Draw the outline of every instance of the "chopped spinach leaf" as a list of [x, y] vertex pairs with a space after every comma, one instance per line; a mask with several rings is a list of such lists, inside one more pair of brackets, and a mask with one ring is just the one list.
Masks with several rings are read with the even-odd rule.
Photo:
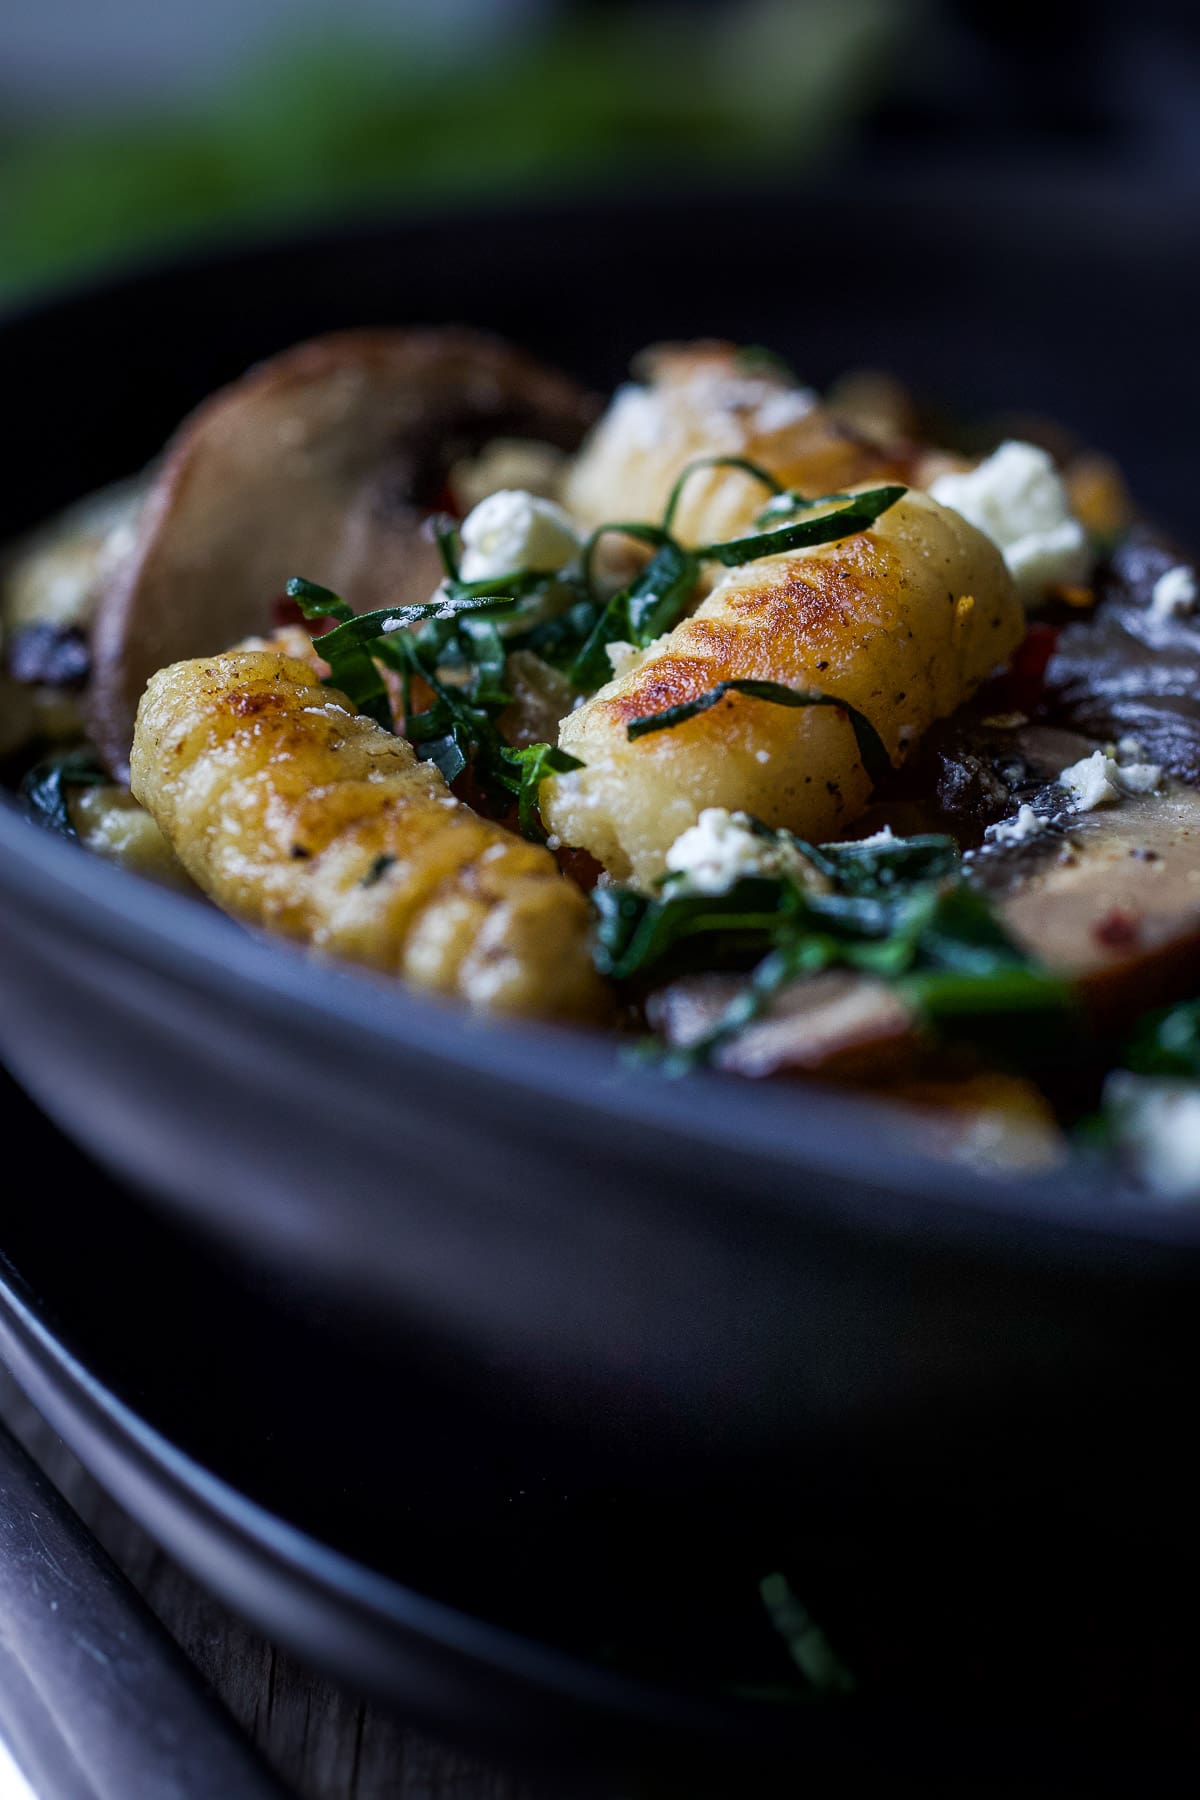
[[501, 770], [508, 770], [508, 774], [501, 773], [500, 778], [518, 798], [518, 826], [525, 837], [536, 840], [544, 839], [545, 835], [537, 810], [540, 787], [543, 780], [552, 773], [565, 773], [584, 766], [578, 759], [547, 743], [539, 743], [519, 749], [507, 747], [501, 752]]
[[599, 971], [618, 982], [657, 980], [692, 970], [745, 969], [747, 981], [703, 1039], [664, 1058], [672, 1072], [701, 1064], [766, 1010], [784, 985], [834, 965], [854, 969], [894, 984], [916, 1014], [932, 1027], [968, 1035], [974, 1023], [993, 1037], [1004, 1020], [1071, 1016], [1071, 998], [1063, 983], [1031, 962], [1003, 931], [985, 898], [966, 884], [954, 840], [936, 835], [815, 847], [758, 823], [757, 832], [780, 849], [776, 872], [745, 876], [720, 895], [697, 894], [668, 879], [656, 896], [612, 885], [593, 892], [595, 959]]
[[798, 708], [833, 707], [845, 713], [853, 729], [863, 766], [873, 783], [878, 783], [892, 767], [886, 748], [870, 720], [850, 704], [831, 695], [793, 688], [781, 683], [747, 679], [731, 679], [720, 682], [696, 699], [632, 721], [627, 725], [627, 737], [632, 741], [661, 730], [672, 729], [718, 704], [728, 693], [735, 693], [781, 706]]
[[770, 348], [759, 344], [752, 344], [738, 347], [734, 354], [734, 362], [739, 374], [747, 376], [772, 376], [791, 386], [798, 385], [796, 374], [787, 360]]
[[760, 1582], [760, 1594], [771, 1623], [785, 1644], [792, 1661], [815, 1693], [824, 1696], [853, 1693], [857, 1686], [854, 1675], [836, 1654], [824, 1632], [793, 1591], [786, 1578], [781, 1573], [771, 1573]]
[[1171, 1078], [1200, 1078], [1200, 1001], [1191, 1000], [1149, 1013], [1139, 1022], [1122, 1062], [1124, 1067], [1138, 1074]]
[[569, 677], [583, 692], [596, 689], [611, 678], [612, 670], [606, 647], [615, 642], [629, 642], [642, 649], [673, 627], [683, 613], [700, 575], [700, 565], [695, 557], [668, 538], [629, 586], [614, 596], [600, 614], [572, 664]]
[[314, 621], [327, 618], [337, 621], [349, 621], [356, 615], [344, 600], [330, 589], [301, 577], [292, 577], [286, 584], [286, 595], [295, 602], [305, 620]]
[[485, 611], [502, 614], [511, 611], [514, 603], [509, 594], [464, 595], [460, 596], [441, 595], [432, 602], [381, 609], [358, 615], [351, 615], [314, 640], [314, 645], [325, 659], [331, 661], [350, 649], [360, 649], [393, 635], [403, 628], [430, 620], [439, 622], [451, 620], [461, 614], [475, 614]]
[[92, 749], [83, 747], [58, 752], [40, 761], [26, 773], [20, 785], [19, 796], [31, 818], [44, 827], [66, 837], [74, 838], [78, 835], [70, 816], [69, 795], [72, 788], [108, 785], [112, 778], [99, 764]]
[[395, 857], [385, 852], [375, 857], [360, 882], [361, 887], [368, 888], [377, 884], [396, 861]]
[[694, 553], [703, 560], [714, 560], [725, 566], [738, 566], [762, 558], [796, 549], [813, 547], [845, 538], [866, 529], [908, 491], [904, 485], [892, 485], [855, 494], [849, 504], [820, 517], [784, 525], [775, 529], [701, 547]]
[[692, 460], [682, 470], [671, 491], [663, 516], [662, 524], [665, 531], [671, 530], [680, 499], [688, 481], [694, 473], [701, 469], [725, 467], [737, 469], [765, 485], [777, 497], [783, 490], [777, 478], [760, 465], [746, 458], [734, 455], [709, 455]]
[[754, 522], [760, 526], [770, 524], [782, 519], [789, 518], [798, 511], [807, 511], [836, 502], [841, 503], [852, 502], [856, 497], [848, 492], [833, 492], [817, 497], [805, 497], [795, 490], [785, 489], [776, 493], [759, 512]]

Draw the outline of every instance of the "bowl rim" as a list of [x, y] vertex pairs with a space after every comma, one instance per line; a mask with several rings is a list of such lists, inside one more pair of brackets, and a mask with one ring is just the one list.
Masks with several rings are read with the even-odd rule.
[[[419, 1056], [456, 1078], [484, 1084], [497, 1099], [548, 1099], [591, 1135], [617, 1127], [640, 1133], [639, 1147], [666, 1169], [691, 1157], [691, 1146], [740, 1159], [742, 1206], [893, 1238], [917, 1233], [960, 1243], [965, 1233], [1002, 1249], [1057, 1261], [1145, 1257], [1170, 1268], [1169, 1253], [1200, 1246], [1200, 1208], [1156, 1202], [1119, 1175], [1076, 1156], [1044, 1173], [1008, 1177], [935, 1156], [905, 1140], [903, 1112], [879, 1099], [827, 1086], [746, 1082], [701, 1072], [681, 1081], [642, 1065], [633, 1079], [618, 1040], [559, 1027], [485, 1019], [237, 924], [213, 909], [112, 866], [29, 822], [12, 796], [0, 789], [0, 894], [103, 948], [181, 982], [221, 993], [234, 1007], [251, 1005], [282, 1023], [318, 1025], [325, 1040], [393, 1060]], [[0, 307], [0, 337], [23, 334], [101, 300], [203, 271], [217, 276], [336, 243], [367, 243], [479, 221], [495, 228], [515, 213], [512, 206], [419, 207], [403, 218], [372, 212], [264, 234], [252, 230], [137, 259], [74, 284], [58, 284]], [[1106, 217], [1115, 203], [1149, 231], [1180, 223], [1177, 201], [1106, 180], [1081, 183], [1072, 177], [1066, 190]], [[652, 189], [631, 198], [597, 193], [580, 202], [547, 195], [514, 210], [529, 221], [571, 216], [654, 215], [665, 194]], [[893, 196], [920, 194], [924, 206], [960, 206], [979, 184], [975, 173], [903, 169], [882, 183]], [[1028, 212], [1061, 212], [1062, 180], [1030, 193], [1023, 181], [987, 183], [1028, 226]], [[828, 204], [855, 187], [854, 171], [841, 178], [786, 190], [792, 202]], [[675, 194], [672, 204], [699, 215], [735, 203], [737, 188], [715, 194]], [[771, 197], [761, 184], [745, 197], [761, 205]], [[789, 1178], [820, 1177], [809, 1192]]]
[[[331, 1050], [366, 1052], [380, 1066], [419, 1057], [454, 1079], [486, 1084], [492, 1102], [548, 1101], [589, 1134], [635, 1131], [647, 1157], [668, 1166], [673, 1154], [737, 1157], [745, 1208], [825, 1222], [888, 1237], [916, 1233], [961, 1241], [964, 1231], [997, 1247], [1055, 1261], [1134, 1252], [1200, 1247], [1200, 1209], [1157, 1205], [1123, 1181], [1102, 1178], [1078, 1156], [1044, 1173], [1009, 1177], [936, 1156], [906, 1143], [901, 1110], [881, 1100], [824, 1086], [754, 1084], [700, 1071], [681, 1080], [641, 1064], [634, 1072], [619, 1040], [584, 1030], [482, 1017], [237, 923], [214, 908], [103, 861], [27, 818], [11, 795], [0, 792], [0, 894], [92, 944], [181, 984], [215, 993], [236, 1008], [252, 1007], [282, 1026], [318, 1028]], [[788, 1177], [822, 1177], [809, 1192]]]

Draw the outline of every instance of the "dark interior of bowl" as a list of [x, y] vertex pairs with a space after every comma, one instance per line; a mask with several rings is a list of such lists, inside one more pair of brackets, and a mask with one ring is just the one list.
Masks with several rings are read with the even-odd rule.
[[[531, 1440], [593, 1445], [589, 1531], [624, 1485], [669, 1496], [648, 1543], [673, 1539], [682, 1497], [690, 1495], [688, 1558], [671, 1570], [675, 1625], [711, 1601], [705, 1549], [741, 1496], [752, 1533], [806, 1496], [834, 1536], [849, 1493], [891, 1534], [878, 1568], [906, 1569], [893, 1604], [917, 1605], [913, 1570], [958, 1523], [991, 1572], [975, 1616], [1001, 1605], [1027, 1529], [1097, 1546], [1150, 1533], [1155, 1494], [1181, 1489], [1180, 1440], [1194, 1369], [1194, 1268], [1160, 1220], [1152, 1255], [1122, 1226], [1095, 1267], [1105, 1216], [1093, 1206], [1084, 1236], [1071, 1235], [1044, 1188], [984, 1246], [948, 1182], [931, 1213], [909, 1179], [890, 1194], [885, 1144], [870, 1188], [839, 1178], [835, 1159], [808, 1176], [800, 1143], [770, 1162], [786, 1125], [782, 1104], [755, 1115], [731, 1098], [742, 1147], [683, 1146], [682, 1112], [619, 1129], [620, 1096], [609, 1105], [608, 1138], [564, 1107], [557, 1121], [531, 1091], [503, 1137], [504, 1168], [468, 1152], [427, 1161], [445, 1196], [419, 1220], [470, 1266], [482, 1323], [468, 1349], [441, 1342], [439, 1370], [478, 1407], [502, 1406], [525, 1461]], [[1193, 522], [1187, 442], [1200, 376], [1190, 340], [1200, 294], [1196, 223], [1139, 195], [1083, 186], [990, 189], [946, 179], [855, 184], [808, 195], [663, 202], [354, 228], [143, 273], [35, 310], [0, 329], [0, 388], [17, 445], [0, 496], [0, 537], [145, 462], [191, 405], [256, 357], [332, 326], [454, 320], [493, 328], [604, 387], [622, 377], [631, 351], [656, 338], [715, 333], [773, 346], [818, 384], [850, 365], [890, 368], [961, 417], [1020, 409], [1059, 418], [1120, 460], [1144, 505], [1187, 538]], [[137, 1122], [151, 1112], [155, 1152], [200, 1213], [216, 1140], [248, 1143], [256, 1104], [295, 1191], [297, 1280], [278, 1225], [255, 1232], [253, 1184], [226, 1205], [212, 1176], [208, 1201], [228, 1240], [260, 1252], [252, 1301], [324, 1332], [370, 1389], [362, 1407], [342, 1415], [332, 1390], [310, 1417], [316, 1453], [336, 1464], [380, 1392], [445, 1332], [445, 1320], [413, 1304], [427, 1243], [379, 1235], [388, 1197], [378, 1171], [397, 1167], [386, 1085], [415, 1064], [382, 1056], [381, 1004], [348, 995], [341, 1029], [333, 977], [314, 977], [302, 1031], [266, 1006], [268, 950], [174, 923], [182, 909], [144, 897], [129, 912], [146, 921], [145, 950], [109, 921], [106, 870], [92, 921], [80, 886], [33, 862], [7, 897], [15, 952], [1, 971], [13, 1025], [5, 1052], [60, 1119], [78, 1105], [111, 1162], [158, 1186]], [[320, 1111], [341, 1184], [307, 1178], [295, 1136]], [[539, 1560], [550, 1501], [523, 1510], [528, 1537], [500, 1532], [509, 1555]], [[396, 1513], [374, 1491], [353, 1517], [384, 1551]], [[444, 1502], [444, 1564], [480, 1513]], [[172, 1035], [187, 1051], [194, 1104], [163, 1069]], [[560, 1628], [570, 1599], [567, 1579], [537, 1585]], [[472, 1130], [501, 1105], [474, 1070]], [[625, 1592], [600, 1556], [587, 1571], [595, 1594]], [[55, 954], [54, 909], [78, 922], [70, 954]], [[499, 1462], [487, 1477], [500, 1512], [517, 1471]], [[596, 1339], [583, 1357], [565, 1329], [571, 1314]], [[461, 1090], [442, 1089], [441, 1108], [460, 1120]], [[413, 1011], [394, 1036], [415, 1038], [426, 1015]], [[744, 1581], [765, 1536], [734, 1562]], [[206, 996], [205, 957], [227, 977]], [[1180, 1555], [1187, 1536], [1173, 1512], [1167, 1528]], [[461, 1495], [464, 1469], [451, 1457], [446, 1480]], [[866, 1112], [846, 1132], [882, 1129]], [[796, 1135], [815, 1113], [797, 1102]], [[300, 976], [282, 979], [298, 1009]], [[524, 1180], [539, 1205], [517, 1207]], [[271, 1033], [269, 1066], [252, 1060]]]
[[[1058, 420], [1119, 457], [1137, 493], [1164, 523], [1186, 533], [1193, 523], [1193, 489], [1182, 441], [1198, 381], [1189, 328], [1200, 296], [1198, 227], [1173, 198], [1094, 181], [991, 182], [926, 171], [923, 176], [864, 180], [799, 194], [629, 199], [588, 209], [512, 211], [328, 231], [272, 246], [216, 251], [179, 269], [151, 269], [7, 324], [0, 359], [10, 415], [22, 428], [0, 499], [0, 531], [6, 535], [151, 456], [189, 407], [253, 360], [313, 333], [345, 325], [459, 321], [496, 330], [604, 388], [623, 378], [634, 350], [665, 337], [721, 335], [774, 348], [817, 385], [854, 366], [892, 370], [962, 418], [1026, 411]], [[45, 366], [47, 335], [55, 335], [53, 371]]]

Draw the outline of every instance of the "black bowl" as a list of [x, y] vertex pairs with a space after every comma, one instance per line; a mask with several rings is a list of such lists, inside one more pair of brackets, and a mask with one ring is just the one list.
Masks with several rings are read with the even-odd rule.
[[[528, 1410], [646, 1468], [771, 1457], [834, 1490], [866, 1462], [903, 1480], [986, 1484], [1021, 1467], [1033, 1485], [1075, 1485], [1113, 1443], [1149, 1442], [1194, 1379], [1198, 1211], [1162, 1209], [1081, 1170], [1018, 1182], [928, 1160], [889, 1111], [849, 1096], [632, 1072], [604, 1038], [480, 1022], [245, 932], [200, 906], [141, 884], [38, 831], [0, 805], [0, 1050], [21, 1081], [61, 1126], [149, 1197], [278, 1275], [278, 1294], [320, 1292], [335, 1310], [448, 1347], [464, 1371], [506, 1381]], [[0, 503], [9, 532], [151, 455], [186, 406], [254, 357], [316, 330], [351, 324], [456, 319], [497, 329], [603, 383], [644, 340], [705, 330], [774, 345], [819, 381], [850, 362], [888, 366], [968, 410], [1008, 404], [1059, 413], [1125, 460], [1140, 491], [1171, 524], [1181, 522], [1191, 497], [1179, 454], [1196, 379], [1189, 327], [1199, 287], [1195, 221], [1107, 190], [1017, 191], [875, 181], [803, 198], [653, 203], [354, 230], [187, 262], [44, 305], [0, 329], [0, 374], [10, 442], [22, 447]]]

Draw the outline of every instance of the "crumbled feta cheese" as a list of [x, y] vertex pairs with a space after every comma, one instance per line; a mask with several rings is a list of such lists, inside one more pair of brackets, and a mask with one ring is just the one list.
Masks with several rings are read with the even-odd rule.
[[556, 503], [523, 490], [504, 489], [489, 496], [471, 511], [461, 525], [462, 555], [460, 571], [463, 580], [470, 582], [500, 577], [521, 569], [556, 573], [579, 556], [581, 537], [566, 511]]
[[808, 416], [816, 404], [816, 395], [808, 388], [779, 389], [758, 401], [755, 420], [758, 431], [768, 433], [785, 430]]
[[701, 811], [698, 821], [679, 836], [665, 854], [668, 873], [682, 876], [683, 880], [673, 885], [673, 891], [716, 895], [725, 892], [742, 877], [761, 873], [765, 857], [770, 854], [772, 846], [748, 827], [745, 814], [734, 814], [724, 808], [707, 808]]
[[1160, 785], [1163, 772], [1161, 766], [1148, 763], [1119, 763], [1117, 767], [1116, 778], [1123, 791], [1130, 794], [1145, 794], [1155, 791]]
[[1048, 453], [1032, 444], [1008, 440], [973, 470], [940, 474], [927, 490], [934, 500], [954, 510], [996, 542], [1023, 598], [1031, 603], [1041, 599], [1050, 587], [1081, 581], [1087, 573], [1089, 558], [1086, 532], [1071, 512], [1066, 488]]
[[605, 646], [614, 679], [621, 677], [642, 654], [641, 649], [626, 640], [616, 640]]
[[1048, 821], [1027, 804], [1021, 804], [1015, 817], [997, 822], [986, 829], [985, 836], [989, 841], [1004, 846], [1018, 845], [1042, 834], [1048, 827]]
[[1142, 1078], [1122, 1070], [1110, 1075], [1105, 1085], [1105, 1105], [1115, 1119], [1118, 1138], [1141, 1179], [1163, 1198], [1177, 1200], [1200, 1198], [1200, 1087], [1188, 1082]]
[[1194, 611], [1198, 596], [1196, 577], [1193, 569], [1185, 565], [1176, 565], [1159, 576], [1152, 589], [1149, 613], [1153, 619], [1165, 620]]
[[809, 415], [817, 404], [817, 395], [809, 388], [782, 387], [774, 380], [754, 375], [737, 376], [722, 369], [695, 372], [685, 383], [626, 384], [616, 391], [601, 429], [603, 439], [634, 454], [654, 454], [677, 449], [692, 453], [696, 421], [701, 420], [712, 452], [732, 454], [745, 449], [748, 437], [785, 431]]
[[1103, 805], [1116, 804], [1122, 798], [1122, 791], [1114, 779], [1117, 766], [1115, 759], [1105, 755], [1104, 751], [1098, 750], [1091, 755], [1064, 769], [1058, 777], [1058, 784], [1068, 791], [1076, 810], [1089, 811]]
[[752, 828], [749, 815], [722, 808], [702, 809], [697, 823], [680, 834], [665, 855], [668, 874], [682, 878], [671, 882], [670, 893], [723, 894], [740, 879], [756, 875], [776, 875], [788, 869], [801, 879], [812, 873], [802, 853], [787, 843], [760, 835]]
[[880, 830], [866, 837], [856, 840], [845, 840], [831, 846], [833, 848], [854, 848], [879, 847], [893, 842], [895, 835], [891, 827], [885, 824]]
[[1134, 762], [1142, 760], [1145, 754], [1144, 747], [1139, 739], [1131, 735], [1126, 735], [1118, 739], [1115, 747], [1118, 760], [1124, 762]]
[[[1067, 790], [1077, 811], [1089, 811], [1101, 806], [1118, 803], [1126, 794], [1145, 794], [1154, 791], [1161, 783], [1163, 771], [1160, 766], [1145, 762], [1122, 763], [1111, 752], [1101, 749], [1063, 770], [1057, 778], [1058, 784]], [[1121, 741], [1136, 744], [1136, 740]]]

